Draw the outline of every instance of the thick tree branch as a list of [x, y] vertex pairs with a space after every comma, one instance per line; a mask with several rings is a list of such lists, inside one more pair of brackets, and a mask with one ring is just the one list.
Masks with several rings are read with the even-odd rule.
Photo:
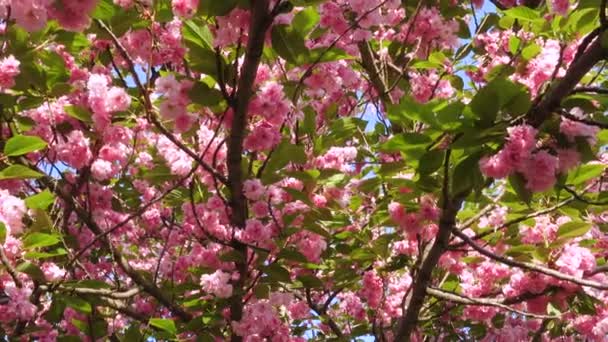
[[582, 87], [577, 87], [572, 90], [571, 94], [582, 93], [589, 93], [604, 94], [608, 94], [608, 89], [606, 88], [587, 86], [580, 86]]
[[[501, 230], [510, 226], [527, 220], [533, 218], [554, 212], [556, 210], [567, 205], [575, 200], [574, 196], [567, 199], [551, 207], [540, 210], [511, 220], [505, 223], [499, 227], [495, 229], [490, 229], [486, 231], [480, 233], [472, 237], [471, 240], [478, 240], [483, 238], [493, 233], [498, 230]], [[463, 242], [457, 243], [450, 246], [451, 250], [452, 248], [456, 249], [461, 247], [465, 244], [464, 240]], [[465, 225], [461, 225], [457, 229], [462, 230], [469, 227]]]
[[[265, 36], [273, 20], [273, 16], [269, 8], [270, 0], [254, 0], [252, 4], [248, 41], [242, 67], [240, 73], [233, 107], [234, 115], [228, 140], [227, 162], [228, 172], [228, 184], [231, 196], [230, 200], [231, 214], [230, 220], [234, 228], [244, 229], [247, 216], [247, 203], [243, 191], [243, 183], [244, 179], [242, 165], [243, 143], [246, 131], [248, 109], [250, 100], [253, 95], [253, 86], [263, 51]], [[246, 259], [247, 253], [247, 246], [235, 240], [234, 248], [242, 257], [243, 261], [237, 262], [237, 269], [239, 273], [239, 277], [234, 284], [236, 291], [230, 299], [230, 320], [235, 321], [241, 321], [243, 309], [243, 295], [242, 291], [248, 271]], [[243, 338], [233, 333], [231, 338], [232, 342], [240, 342]]]
[[596, 121], [584, 118], [580, 118], [576, 116], [571, 114], [564, 110], [562, 110], [561, 113], [562, 116], [570, 120], [588, 125], [598, 127], [604, 129], [608, 129], [608, 124], [606, 123]]
[[491, 259], [509, 266], [547, 275], [558, 279], [571, 282], [582, 286], [586, 286], [602, 290], [608, 290], [608, 284], [604, 284], [576, 277], [539, 265], [527, 262], [522, 262], [503, 256], [498, 255], [480, 246], [463, 232], [454, 229], [453, 233], [460, 238], [475, 250], [481, 254]]
[[[113, 246], [108, 238], [104, 237], [101, 241], [111, 252], [122, 271], [130, 277], [134, 283], [138, 285], [147, 293], [153, 297], [183, 321], [187, 322], [192, 319], [192, 315], [179, 306], [160, 289], [148, 280], [137, 270], [132, 268], [128, 261], [124, 256], [120, 250]], [[70, 204], [80, 220], [96, 235], [102, 235], [103, 231], [91, 217], [87, 211], [77, 204], [69, 191], [65, 188], [61, 186], [57, 186], [49, 179], [43, 177], [38, 180], [47, 188], [50, 189], [61, 199], [65, 202]]]
[[540, 102], [529, 111], [527, 115], [527, 119], [533, 126], [537, 127], [541, 125], [545, 120], [549, 118], [553, 111], [559, 107], [563, 98], [570, 94], [575, 87], [586, 74], [601, 60], [607, 56], [606, 50], [601, 45], [601, 38], [604, 33], [600, 33], [598, 38], [594, 40], [580, 58], [572, 63], [566, 72], [565, 76], [554, 85], [549, 90], [543, 97]]
[[560, 317], [558, 316], [540, 315], [522, 311], [516, 309], [504, 304], [500, 301], [492, 299], [482, 298], [474, 298], [465, 296], [451, 292], [446, 291], [434, 288], [427, 288], [427, 294], [437, 298], [447, 300], [452, 302], [466, 305], [489, 306], [500, 308], [505, 310], [525, 316], [542, 319], [555, 319]]
[[93, 295], [115, 299], [126, 299], [131, 298], [140, 293], [141, 289], [137, 288], [133, 288], [122, 292], [110, 289], [101, 289], [81, 287], [73, 287], [62, 285], [55, 289], [46, 285], [41, 285], [40, 288], [43, 291], [53, 291], [58, 290], [63, 292], [67, 292], [86, 295]]
[[416, 278], [412, 286], [412, 290], [406, 298], [406, 310], [403, 316], [398, 323], [397, 330], [395, 336], [395, 341], [409, 341], [411, 332], [415, 329], [419, 314], [424, 302], [427, 293], [426, 290], [431, 281], [432, 273], [436, 266], [441, 256], [446, 250], [449, 244], [451, 233], [456, 224], [456, 216], [464, 199], [463, 194], [458, 194], [455, 198], [451, 198], [449, 188], [450, 180], [449, 176], [450, 156], [450, 149], [446, 153], [444, 168], [444, 179], [442, 201], [442, 212], [439, 224], [439, 230], [431, 247], [424, 250], [422, 254], [422, 262]]

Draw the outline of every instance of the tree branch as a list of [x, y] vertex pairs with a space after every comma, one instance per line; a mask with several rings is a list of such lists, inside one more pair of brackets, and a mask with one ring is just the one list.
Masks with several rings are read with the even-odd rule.
[[565, 76], [546, 93], [538, 104], [531, 109], [527, 114], [527, 118], [532, 125], [536, 127], [540, 126], [551, 114], [554, 110], [560, 106], [561, 100], [569, 94], [585, 75], [590, 70], [601, 60], [608, 56], [605, 50], [601, 45], [601, 36], [606, 33], [601, 33], [599, 37], [592, 42], [588, 48], [580, 58], [571, 64], [566, 72]]
[[530, 317], [542, 319], [553, 319], [560, 318], [560, 316], [556, 316], [540, 315], [522, 311], [515, 309], [496, 300], [484, 298], [474, 298], [465, 296], [451, 292], [446, 291], [434, 288], [427, 288], [427, 293], [432, 296], [438, 298], [450, 301], [456, 303], [467, 305], [488, 306], [497, 307], [511, 312]]
[[439, 224], [439, 230], [434, 242], [430, 248], [426, 248], [423, 252], [422, 262], [416, 278], [412, 286], [412, 290], [407, 297], [405, 302], [407, 309], [399, 322], [395, 336], [395, 341], [409, 341], [411, 332], [415, 329], [419, 314], [427, 294], [426, 290], [431, 281], [432, 272], [436, 266], [441, 256], [446, 250], [449, 244], [451, 233], [456, 224], [456, 216], [465, 197], [460, 193], [453, 199], [450, 198], [449, 186], [450, 182], [449, 176], [450, 154], [450, 150], [447, 150], [444, 165], [444, 173], [442, 207], [442, 212]]
[[491, 259], [507, 265], [538, 273], [544, 274], [558, 279], [571, 282], [582, 286], [586, 286], [602, 290], [608, 290], [608, 284], [603, 284], [593, 281], [583, 279], [566, 274], [560, 272], [543, 266], [527, 262], [521, 262], [507, 257], [501, 256], [487, 250], [480, 246], [463, 232], [454, 229], [453, 233], [464, 241], [475, 250], [481, 254]]
[[126, 60], [135, 83], [140, 92], [141, 95], [144, 99], [144, 107], [149, 121], [165, 136], [180, 149], [190, 156], [194, 160], [206, 171], [210, 173], [224, 184], [228, 184], [226, 177], [219, 173], [212, 167], [205, 162], [193, 151], [175, 137], [158, 119], [153, 109], [153, 105], [148, 93], [137, 75], [133, 60], [126, 49], [114, 34], [102, 20], [94, 19], [97, 23], [111, 38], [114, 44], [124, 59]]
[[[234, 228], [244, 228], [247, 217], [247, 203], [243, 191], [243, 178], [242, 164], [243, 144], [247, 123], [247, 118], [249, 103], [253, 93], [253, 86], [263, 51], [265, 36], [273, 20], [273, 16], [269, 9], [270, 0], [254, 0], [252, 4], [248, 41], [239, 79], [233, 107], [234, 115], [228, 140], [227, 162], [228, 172], [228, 185], [231, 196], [230, 200], [231, 214], [230, 220]], [[239, 273], [239, 277], [234, 284], [236, 291], [230, 299], [230, 321], [241, 321], [243, 309], [243, 289], [248, 269], [246, 260], [247, 246], [237, 241], [233, 241], [234, 249], [243, 257], [243, 261], [238, 261], [236, 266]], [[241, 342], [243, 338], [233, 333], [230, 341]]]
[[[120, 250], [113, 246], [106, 235], [101, 241], [110, 251], [121, 269], [126, 274], [147, 293], [156, 299], [160, 303], [166, 307], [184, 322], [188, 322], [192, 319], [192, 315], [175, 303], [161, 290], [145, 278], [137, 270], [133, 269]], [[71, 205], [74, 211], [82, 222], [96, 235], [102, 235], [103, 231], [90, 216], [89, 212], [78, 205], [67, 190], [61, 186], [55, 186], [52, 181], [43, 176], [40, 180], [43, 185], [54, 192], [60, 198]]]

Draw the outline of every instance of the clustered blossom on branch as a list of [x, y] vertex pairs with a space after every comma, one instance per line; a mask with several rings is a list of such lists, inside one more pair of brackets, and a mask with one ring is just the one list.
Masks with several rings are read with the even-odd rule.
[[582, 1], [551, 0], [439, 1], [357, 0], [296, 1], [278, 0], [232, 1], [180, 0], [0, 0], [0, 329], [6, 337], [50, 341], [65, 337], [89, 341], [110, 339], [290, 341], [373, 338], [378, 341], [468, 340], [491, 341], [603, 341], [608, 333], [607, 212], [605, 89], [605, 9]]

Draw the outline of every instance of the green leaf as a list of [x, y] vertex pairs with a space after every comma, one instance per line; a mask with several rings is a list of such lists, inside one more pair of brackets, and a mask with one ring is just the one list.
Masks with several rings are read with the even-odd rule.
[[509, 182], [521, 200], [529, 205], [532, 198], [532, 193], [525, 186], [526, 182], [522, 175], [518, 173], [509, 176]]
[[508, 46], [509, 44], [509, 50], [511, 54], [515, 55], [520, 47], [521, 41], [518, 37], [514, 36], [511, 36], [509, 39]]
[[461, 161], [455, 168], [452, 177], [452, 192], [455, 194], [466, 194], [474, 188], [479, 188], [483, 182], [483, 177], [479, 169], [479, 160], [481, 157], [481, 152], [477, 152], [472, 154]]
[[92, 312], [92, 307], [90, 303], [80, 298], [76, 297], [69, 297], [67, 296], [62, 298], [65, 301], [66, 305], [74, 309], [75, 310], [85, 314], [91, 314]]
[[273, 280], [283, 282], [290, 282], [291, 280], [289, 271], [283, 267], [275, 263], [274, 263], [270, 265], [266, 267], [265, 266], [263, 271]]
[[203, 15], [208, 16], [223, 16], [228, 14], [235, 8], [238, 3], [238, 0], [200, 0], [199, 6], [199, 10]]
[[64, 107], [65, 112], [71, 117], [75, 118], [76, 119], [87, 123], [91, 123], [92, 121], [92, 115], [90, 111], [83, 107], [79, 106], [74, 106], [70, 105]]
[[306, 257], [303, 255], [298, 251], [294, 249], [283, 249], [277, 254], [277, 259], [284, 259], [286, 260], [299, 262], [306, 263], [307, 261]]
[[148, 320], [150, 325], [159, 329], [167, 332], [173, 335], [177, 334], [177, 329], [174, 321], [169, 319], [152, 318], [152, 319]]
[[18, 271], [26, 274], [29, 275], [32, 279], [44, 282], [46, 281], [44, 274], [41, 269], [37, 266], [27, 261], [22, 263], [15, 268]]
[[401, 151], [424, 147], [432, 142], [432, 139], [428, 136], [423, 134], [417, 133], [403, 133], [394, 136], [382, 145], [382, 149], [390, 151]]
[[187, 20], [183, 22], [182, 30], [183, 38], [186, 40], [205, 48], [209, 49], [213, 48], [213, 36], [207, 26], [205, 22], [196, 22], [193, 20]]
[[30, 136], [18, 135], [9, 139], [6, 143], [4, 147], [4, 154], [7, 156], [17, 156], [22, 155], [45, 148], [48, 144], [43, 140], [36, 136]]
[[420, 159], [418, 167], [418, 171], [422, 174], [430, 174], [436, 171], [441, 167], [444, 157], [444, 151], [440, 150], [431, 150], [423, 155]]
[[298, 280], [307, 288], [323, 288], [324, 285], [323, 282], [313, 275], [302, 274], [302, 275], [297, 276], [297, 280]]
[[54, 245], [60, 242], [60, 238], [56, 235], [47, 234], [43, 233], [35, 232], [27, 235], [23, 241], [25, 248], [30, 249], [41, 247], [45, 247]]
[[[188, 57], [189, 65], [191, 69], [213, 77], [217, 81], [219, 77], [216, 53], [209, 48], [207, 48], [194, 44], [187, 44], [188, 48]], [[220, 59], [220, 70], [224, 72], [226, 62], [222, 59]]]
[[44, 252], [32, 251], [25, 253], [25, 258], [30, 259], [44, 259], [53, 258], [59, 256], [66, 255], [67, 253], [66, 249], [61, 248], [57, 248], [56, 250], [49, 252]]
[[542, 50], [542, 49], [538, 44], [532, 43], [524, 48], [522, 51], [522, 57], [526, 60], [530, 60], [538, 55]]
[[272, 47], [278, 54], [281, 57], [291, 64], [298, 65], [304, 64], [309, 58], [310, 54], [308, 49], [306, 48], [304, 39], [300, 32], [297, 31], [293, 26], [281, 25], [276, 25], [272, 27], [271, 37]]
[[25, 166], [16, 164], [17, 165], [12, 165], [0, 171], [0, 180], [13, 179], [19, 179], [38, 178], [44, 175], [31, 169]]
[[479, 120], [484, 127], [488, 127], [492, 126], [497, 116], [500, 106], [500, 94], [490, 83], [488, 85], [479, 90], [477, 94], [474, 96], [469, 105], [471, 110], [479, 119]]
[[560, 226], [557, 234], [559, 238], [572, 238], [581, 236], [588, 232], [591, 228], [593, 226], [589, 223], [578, 221], [571, 221], [573, 222], [568, 222]]
[[302, 36], [306, 36], [317, 24], [319, 22], [320, 16], [315, 7], [309, 7], [302, 10], [295, 15], [292, 21], [293, 26]]
[[33, 209], [45, 209], [55, 201], [55, 197], [47, 188], [45, 190], [35, 195], [29, 197], [25, 199], [25, 203], [28, 208]]
[[[276, 171], [281, 169], [286, 166], [290, 162], [298, 164], [303, 164], [307, 162], [307, 157], [303, 145], [295, 145], [288, 141], [289, 140], [285, 140], [277, 146], [268, 163], [264, 172], [264, 175], [269, 177]], [[267, 180], [267, 177], [263, 178]]]
[[5, 241], [7, 233], [7, 230], [5, 224], [2, 222], [0, 222], [0, 245], [3, 245]]
[[567, 182], [568, 184], [577, 185], [581, 184], [589, 180], [597, 177], [601, 175], [605, 170], [605, 166], [601, 164], [587, 164], [581, 166], [574, 171], [569, 173]]
[[219, 104], [223, 100], [222, 93], [218, 90], [214, 88], [210, 88], [206, 83], [200, 81], [195, 83], [191, 90], [189, 92], [189, 96], [191, 100], [195, 103], [205, 106], [213, 106]]
[[535, 20], [540, 19], [540, 14], [536, 11], [528, 7], [524, 6], [519, 6], [503, 11], [508, 16], [517, 19], [525, 21], [531, 21]]
[[116, 13], [114, 5], [112, 0], [100, 0], [92, 14], [92, 17], [96, 19], [105, 20], [111, 20], [113, 16], [115, 16]]

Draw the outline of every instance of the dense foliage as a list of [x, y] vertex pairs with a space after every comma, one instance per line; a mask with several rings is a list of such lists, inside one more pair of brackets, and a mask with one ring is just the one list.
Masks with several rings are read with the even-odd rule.
[[605, 0], [471, 0], [0, 0], [0, 334], [10, 339], [48, 341], [112, 340], [283, 341], [373, 339], [379, 341], [479, 340], [488, 341], [605, 341], [608, 334], [608, 152], [607, 84], [608, 32]]

